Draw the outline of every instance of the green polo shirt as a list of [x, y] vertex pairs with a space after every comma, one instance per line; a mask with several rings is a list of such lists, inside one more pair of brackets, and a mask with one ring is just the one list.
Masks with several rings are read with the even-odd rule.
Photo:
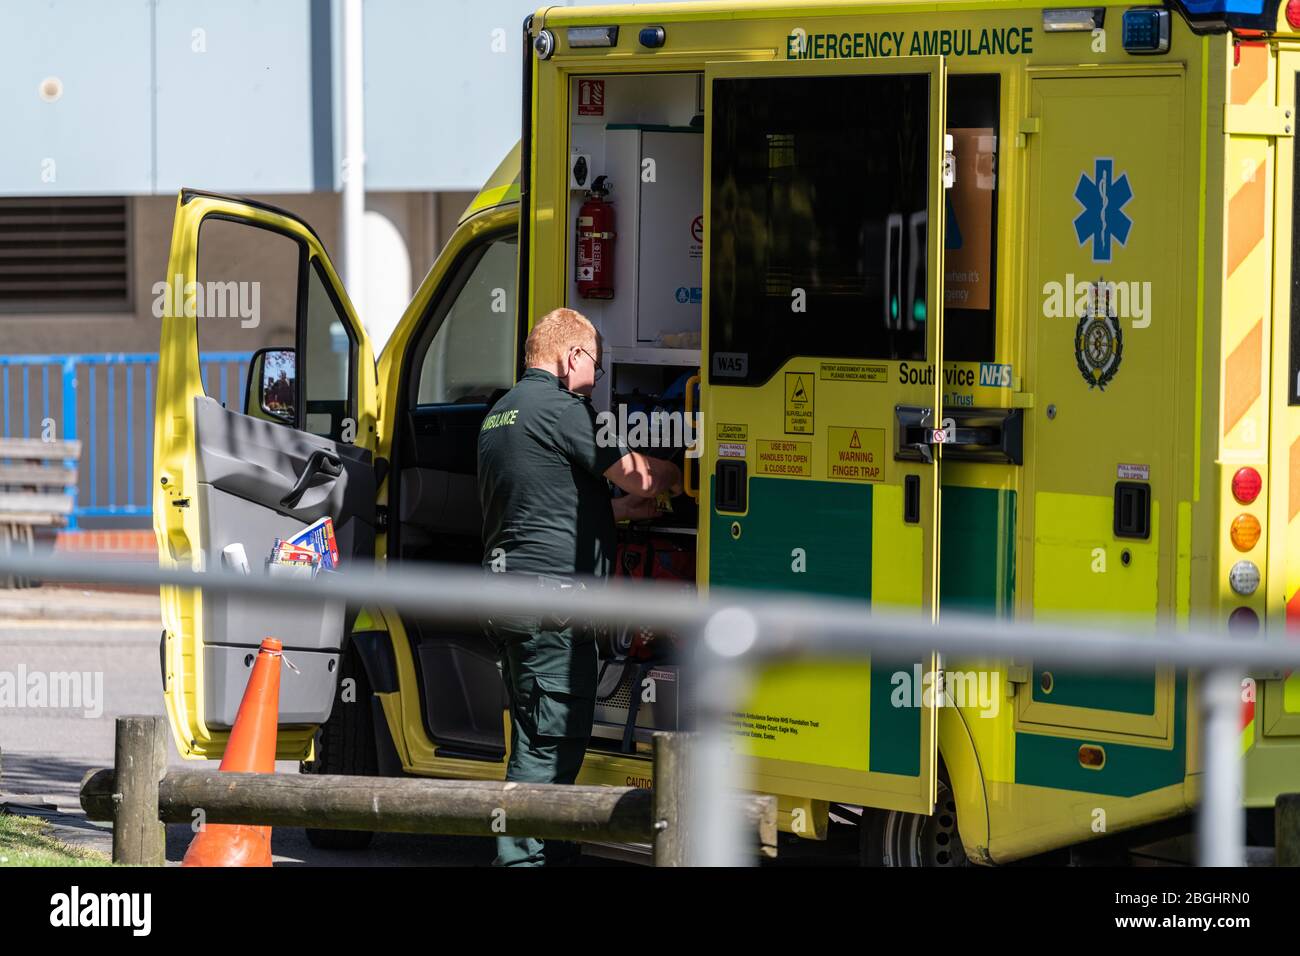
[[614, 557], [615, 527], [611, 504], [611, 487], [602, 474], [629, 451], [622, 443], [600, 443], [595, 413], [588, 398], [565, 389], [553, 373], [531, 367], [485, 418], [478, 437], [478, 484], [484, 523], [484, 566], [519, 573], [608, 577]]

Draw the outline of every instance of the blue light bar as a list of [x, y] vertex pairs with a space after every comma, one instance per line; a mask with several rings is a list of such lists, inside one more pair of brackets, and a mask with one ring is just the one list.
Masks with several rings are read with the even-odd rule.
[[1195, 30], [1198, 25], [1205, 27], [1256, 30], [1270, 32], [1277, 29], [1279, 0], [1172, 0], [1170, 5], [1182, 11]]
[[1181, 0], [1181, 5], [1187, 9], [1188, 13], [1194, 16], [1204, 16], [1228, 14], [1241, 14], [1249, 16], [1258, 16], [1263, 14], [1267, 5], [1266, 0]]

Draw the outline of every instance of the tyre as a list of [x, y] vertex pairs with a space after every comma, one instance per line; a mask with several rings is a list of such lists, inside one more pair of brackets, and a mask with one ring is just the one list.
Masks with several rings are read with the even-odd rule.
[[931, 815], [865, 808], [860, 826], [860, 862], [865, 866], [939, 867], [957, 867], [969, 865], [959, 834], [954, 796], [946, 777], [942, 775], [938, 779], [935, 812]]
[[[342, 655], [338, 688], [330, 717], [317, 731], [315, 741], [315, 761], [300, 764], [300, 772], [308, 773], [377, 776], [378, 760], [375, 742], [371, 689], [364, 668], [355, 653], [350, 648]], [[335, 850], [360, 850], [369, 846], [375, 834], [370, 831], [306, 828], [305, 833], [310, 844], [316, 848]], [[347, 702], [342, 699], [348, 679], [355, 680], [355, 697]]]

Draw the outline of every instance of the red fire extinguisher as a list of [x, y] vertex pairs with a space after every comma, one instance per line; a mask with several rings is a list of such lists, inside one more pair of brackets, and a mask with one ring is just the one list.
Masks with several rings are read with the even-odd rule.
[[614, 298], [613, 273], [613, 258], [615, 214], [613, 204], [607, 201], [609, 186], [606, 175], [595, 179], [579, 212], [577, 219], [575, 277], [578, 294], [586, 299], [610, 299]]

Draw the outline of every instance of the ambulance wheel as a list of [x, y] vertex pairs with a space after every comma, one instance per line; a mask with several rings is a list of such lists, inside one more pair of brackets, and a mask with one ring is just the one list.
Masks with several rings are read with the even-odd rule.
[[969, 865], [958, 829], [955, 800], [946, 777], [940, 776], [937, 787], [937, 798], [933, 815], [865, 808], [860, 826], [860, 862], [865, 866], [908, 867], [958, 867]]
[[[371, 704], [372, 694], [366, 673], [355, 652], [348, 648], [342, 656], [338, 689], [330, 718], [317, 730], [315, 744], [315, 761], [301, 764], [300, 771], [308, 773], [377, 776], [378, 772], [378, 757], [376, 749]], [[309, 843], [316, 848], [334, 850], [360, 850], [369, 846], [375, 835], [370, 831], [306, 828], [305, 832]], [[344, 682], [350, 678], [355, 680], [355, 698], [347, 703], [340, 699]]]

